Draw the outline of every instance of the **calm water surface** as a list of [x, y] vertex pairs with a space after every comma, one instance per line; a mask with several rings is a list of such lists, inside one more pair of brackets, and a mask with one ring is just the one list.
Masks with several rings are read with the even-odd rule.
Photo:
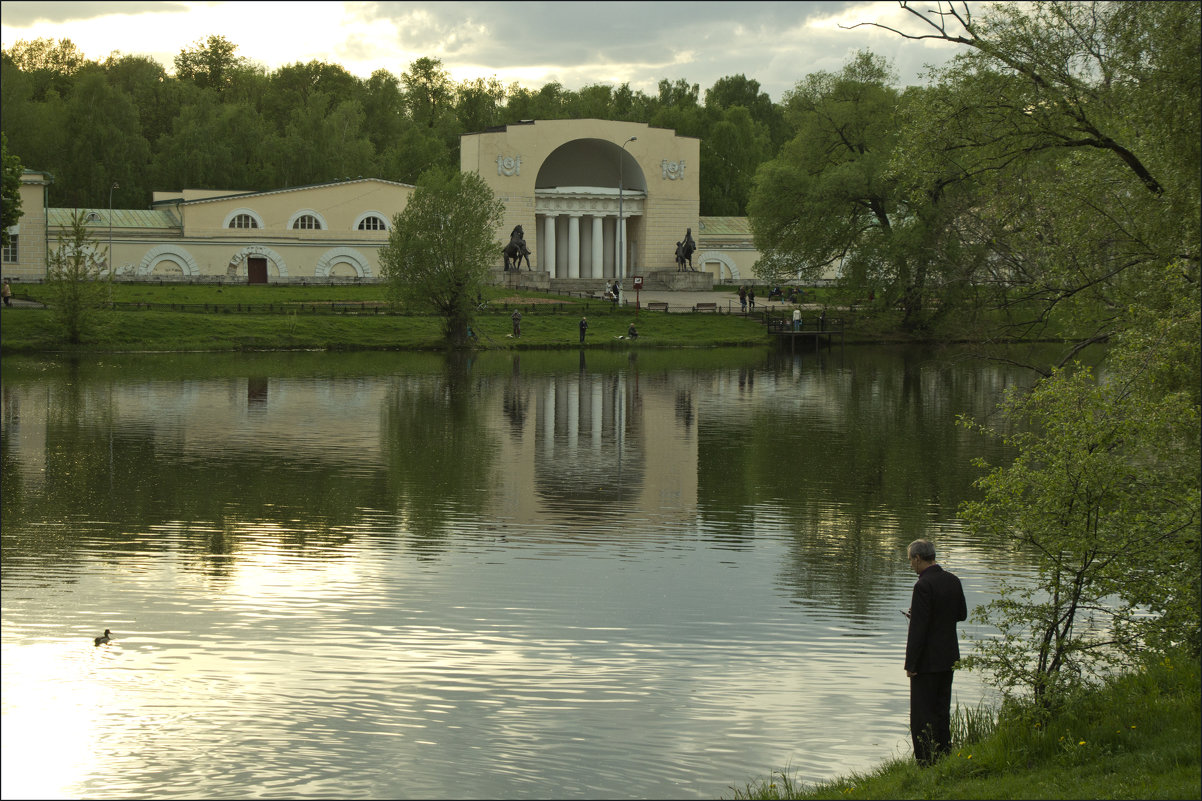
[[[1024, 560], [968, 537], [955, 522], [955, 506], [972, 492], [973, 456], [1003, 457], [954, 421], [958, 413], [987, 417], [1003, 387], [1027, 381], [1025, 373], [941, 351], [850, 349], [794, 358], [753, 351], [485, 355], [474, 360], [413, 354], [132, 356], [74, 361], [3, 359], [3, 793], [4, 797], [713, 798], [787, 765], [804, 782], [864, 769], [909, 748], [903, 651], [910, 587], [904, 546], [919, 535], [935, 539], [943, 564], [963, 577], [972, 607], [990, 598], [999, 578], [1025, 572]], [[985, 694], [974, 675], [959, 675], [958, 703], [973, 705]], [[96, 649], [91, 639], [107, 627], [116, 642]]]

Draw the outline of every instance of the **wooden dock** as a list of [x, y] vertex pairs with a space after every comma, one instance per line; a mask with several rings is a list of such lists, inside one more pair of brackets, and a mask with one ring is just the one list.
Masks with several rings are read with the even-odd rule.
[[798, 330], [794, 330], [792, 320], [788, 318], [766, 318], [765, 322], [781, 349], [787, 346], [790, 352], [807, 351], [817, 352], [821, 348], [830, 348], [835, 338], [843, 345], [844, 328], [842, 319], [828, 319], [820, 315], [802, 319]]

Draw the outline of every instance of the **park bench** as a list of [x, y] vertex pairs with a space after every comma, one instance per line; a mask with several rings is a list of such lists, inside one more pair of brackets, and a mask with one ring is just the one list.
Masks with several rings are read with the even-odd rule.
[[669, 307], [668, 302], [648, 302], [646, 306], [649, 311], [662, 311], [667, 312]]
[[707, 311], [714, 312], [718, 311], [717, 303], [713, 302], [702, 302], [696, 304], [693, 308], [693, 312]]

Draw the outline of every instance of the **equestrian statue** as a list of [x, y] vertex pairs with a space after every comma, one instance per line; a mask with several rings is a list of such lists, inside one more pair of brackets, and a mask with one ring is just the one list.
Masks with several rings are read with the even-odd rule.
[[523, 227], [519, 224], [513, 229], [509, 243], [503, 250], [504, 260], [504, 269], [507, 271], [511, 269], [520, 270], [521, 260], [525, 259], [527, 269], [532, 269], [528, 258], [530, 253], [525, 241]]
[[691, 235], [691, 228], [687, 228], [685, 237], [683, 241], [677, 242], [676, 253], [676, 257], [677, 271], [685, 271], [687, 262], [687, 269], [690, 271], [695, 271], [692, 262], [691, 257], [696, 248], [696, 244]]

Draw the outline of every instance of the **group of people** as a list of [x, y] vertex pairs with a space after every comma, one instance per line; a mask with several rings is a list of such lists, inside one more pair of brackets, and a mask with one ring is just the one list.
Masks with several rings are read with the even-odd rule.
[[619, 281], [615, 279], [611, 286], [610, 282], [606, 282], [603, 294], [605, 299], [612, 301], [616, 306], [620, 301], [621, 288]]
[[740, 300], [741, 310], [745, 314], [748, 310], [749, 306], [752, 311], [754, 311], [756, 298], [754, 286], [749, 287], [745, 285], [741, 285], [738, 291], [738, 295]]
[[798, 303], [803, 301], [804, 297], [804, 293], [801, 288], [789, 286], [784, 292], [778, 284], [770, 289], [768, 296], [770, 300], [786, 300], [791, 303]]

